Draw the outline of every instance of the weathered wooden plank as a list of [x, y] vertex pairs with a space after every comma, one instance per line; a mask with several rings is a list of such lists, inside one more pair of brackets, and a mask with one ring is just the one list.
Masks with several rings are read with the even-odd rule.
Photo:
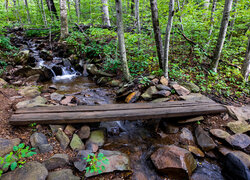
[[15, 125], [26, 125], [35, 122], [39, 124], [62, 124], [83, 123], [87, 123], [104, 121], [127, 120], [151, 119], [158, 118], [178, 117], [185, 116], [193, 116], [198, 115], [218, 113], [225, 112], [226, 108], [220, 105], [198, 104], [199, 105], [188, 107], [181, 107], [159, 108], [155, 108], [148, 110], [143, 109], [117, 110], [102, 111], [84, 112], [73, 112], [51, 113], [45, 113], [39, 114], [41, 113], [19, 114], [14, 114], [9, 121], [10, 124]]
[[184, 107], [197, 106], [197, 103], [201, 105], [205, 104], [214, 105], [218, 105], [218, 104], [214, 102], [202, 101], [173, 101], [173, 102], [153, 103], [145, 103], [125, 104], [109, 104], [93, 106], [78, 106], [74, 107], [64, 106], [57, 106], [41, 107], [37, 107], [21, 109], [16, 111], [15, 114], [38, 113], [50, 113], [55, 112], [53, 113], [70, 112], [84, 112], [101, 111], [118, 110], [147, 109], [159, 108], [178, 107]]

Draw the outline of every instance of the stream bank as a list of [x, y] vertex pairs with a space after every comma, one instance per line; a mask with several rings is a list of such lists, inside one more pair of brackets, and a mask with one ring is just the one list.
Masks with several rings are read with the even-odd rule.
[[[124, 102], [141, 102], [154, 99], [161, 101], [180, 100], [180, 93], [189, 94], [187, 89], [175, 83], [167, 83], [164, 78], [154, 76], [146, 87], [139, 87], [136, 82], [121, 85], [121, 80], [113, 79], [113, 75], [99, 70], [95, 65], [89, 64], [84, 67], [84, 63], [64, 60], [64, 57], [53, 56], [60, 53], [44, 49], [47, 40], [28, 39], [26, 45], [22, 50], [21, 67], [15, 65], [4, 78], [7, 82], [1, 90], [1, 100], [5, 102], [1, 107], [1, 137], [5, 139], [0, 141], [12, 147], [17, 141], [7, 141], [7, 139], [19, 138], [17, 142], [24, 142], [36, 148], [41, 152], [29, 159], [23, 170], [17, 170], [13, 173], [7, 172], [2, 179], [28, 177], [33, 174], [42, 179], [52, 179], [67, 174], [68, 179], [78, 179], [84, 175], [85, 164], [83, 158], [91, 152], [103, 152], [110, 160], [110, 166], [106, 168], [108, 174], [102, 174], [88, 179], [165, 179], [222, 179], [234, 177], [234, 167], [248, 167], [235, 175], [248, 177], [249, 159], [249, 140], [248, 135], [249, 127], [247, 119], [241, 119], [237, 116], [240, 121], [236, 121], [227, 114], [212, 116], [204, 116], [193, 119], [192, 118], [144, 121], [140, 120], [134, 122], [126, 121], [111, 122], [98, 124], [82, 124], [62, 126], [42, 126], [37, 124], [30, 127], [11, 127], [7, 121], [11, 114], [12, 108], [37, 106], [65, 105], [70, 106], [115, 103], [117, 99]], [[193, 94], [185, 97], [206, 98], [200, 95]], [[234, 164], [239, 157], [244, 164]], [[31, 175], [20, 176], [26, 170]], [[92, 78], [84, 77], [87, 71]], [[2, 155], [10, 152], [5, 148]], [[103, 87], [102, 84], [109, 84], [111, 87]], [[24, 55], [27, 50], [32, 54]], [[55, 160], [61, 166], [53, 164]], [[37, 172], [32, 166], [42, 171]], [[27, 68], [26, 63], [33, 66]], [[241, 143], [236, 145], [233, 140]], [[50, 59], [44, 63], [44, 59]], [[81, 68], [76, 64], [82, 64]], [[36, 142], [41, 138], [42, 142]], [[222, 168], [228, 171], [222, 172]], [[18, 89], [13, 88], [9, 86], [17, 87]], [[37, 105], [34, 99], [38, 100]]]

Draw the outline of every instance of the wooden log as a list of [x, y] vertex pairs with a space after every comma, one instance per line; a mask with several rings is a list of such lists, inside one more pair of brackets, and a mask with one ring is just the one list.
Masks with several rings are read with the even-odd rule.
[[220, 105], [198, 104], [196, 106], [176, 107], [158, 108], [154, 108], [149, 110], [147, 109], [113, 110], [102, 111], [82, 112], [65, 112], [57, 113], [59, 112], [49, 113], [36, 113], [18, 114], [14, 114], [9, 121], [10, 124], [15, 125], [27, 125], [31, 123], [46, 124], [63, 124], [82, 123], [86, 123], [106, 121], [129, 120], [153, 119], [156, 118], [165, 118], [174, 117], [191, 116], [209, 114], [225, 112], [227, 111], [225, 107]]

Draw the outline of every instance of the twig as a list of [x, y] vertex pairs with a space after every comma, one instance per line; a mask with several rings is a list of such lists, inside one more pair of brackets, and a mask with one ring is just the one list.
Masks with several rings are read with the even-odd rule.
[[88, 41], [92, 41], [90, 39], [80, 26], [76, 23], [74, 24], [77, 26], [81, 33], [83, 33], [83, 34], [86, 38]]

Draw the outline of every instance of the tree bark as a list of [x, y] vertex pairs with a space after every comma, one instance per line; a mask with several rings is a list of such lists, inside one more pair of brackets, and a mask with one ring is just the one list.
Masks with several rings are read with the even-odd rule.
[[43, 3], [43, 0], [40, 1], [41, 3], [42, 15], [45, 26], [47, 27], [47, 22], [46, 15]]
[[57, 20], [59, 20], [59, 19], [56, 8], [55, 7], [54, 1], [52, 0], [46, 0], [47, 6], [48, 6], [48, 10], [54, 14]]
[[60, 11], [61, 27], [61, 40], [65, 39], [68, 35], [68, 29], [67, 14], [67, 5], [66, 0], [60, 0]]
[[31, 20], [30, 16], [28, 4], [27, 0], [24, 0], [26, 8], [27, 16], [28, 22], [31, 23]]
[[103, 24], [106, 25], [111, 26], [109, 15], [108, 0], [102, 0], [102, 4], [103, 18]]
[[173, 22], [174, 10], [174, 0], [170, 0], [169, 5], [169, 11], [168, 22], [166, 30], [165, 46], [164, 49], [164, 60], [163, 67], [164, 65], [163, 71], [164, 69], [164, 75], [167, 79], [169, 78], [168, 75], [168, 57], [169, 51], [170, 35], [171, 31]]
[[[179, 19], [182, 32], [183, 30], [184, 32], [184, 28], [182, 22], [182, 18], [180, 14]], [[178, 11], [180, 12], [180, 5], [179, 0], [177, 0]]]
[[163, 46], [162, 41], [160, 28], [158, 16], [158, 13], [157, 0], [150, 0], [151, 11], [153, 27], [154, 31], [155, 40], [157, 51], [157, 52], [159, 63], [160, 68], [163, 69]]
[[244, 78], [246, 82], [248, 82], [250, 71], [250, 35], [248, 38], [248, 45], [247, 47], [245, 59], [242, 65], [241, 71]]
[[212, 70], [215, 72], [217, 72], [217, 69], [219, 61], [223, 46], [225, 40], [226, 32], [227, 34], [227, 29], [229, 21], [231, 8], [232, 8], [232, 4], [233, 0], [225, 0], [225, 2], [223, 14], [223, 18], [222, 18], [220, 30], [219, 35], [217, 42], [216, 49], [215, 47], [213, 59], [211, 65]]
[[75, 0], [75, 7], [77, 19], [78, 24], [79, 24], [80, 18], [80, 11], [79, 0]]
[[129, 81], [130, 79], [130, 75], [128, 67], [127, 59], [126, 54], [125, 42], [124, 37], [124, 30], [122, 16], [122, 4], [121, 0], [115, 0], [116, 4], [116, 8], [117, 24], [117, 29], [119, 45], [121, 60], [122, 67], [123, 73], [125, 80]]
[[210, 43], [210, 38], [212, 34], [213, 30], [214, 22], [214, 15], [213, 17], [216, 7], [217, 0], [213, 0], [213, 2], [211, 12], [210, 23], [210, 27], [208, 35], [208, 39], [209, 39], [207, 43], [208, 46]]
[[232, 14], [232, 19], [229, 23], [229, 34], [228, 39], [230, 43], [231, 41], [233, 32], [232, 34], [232, 32], [234, 28], [234, 25], [237, 13], [237, 6], [238, 0], [234, 0], [232, 9], [233, 15]]

